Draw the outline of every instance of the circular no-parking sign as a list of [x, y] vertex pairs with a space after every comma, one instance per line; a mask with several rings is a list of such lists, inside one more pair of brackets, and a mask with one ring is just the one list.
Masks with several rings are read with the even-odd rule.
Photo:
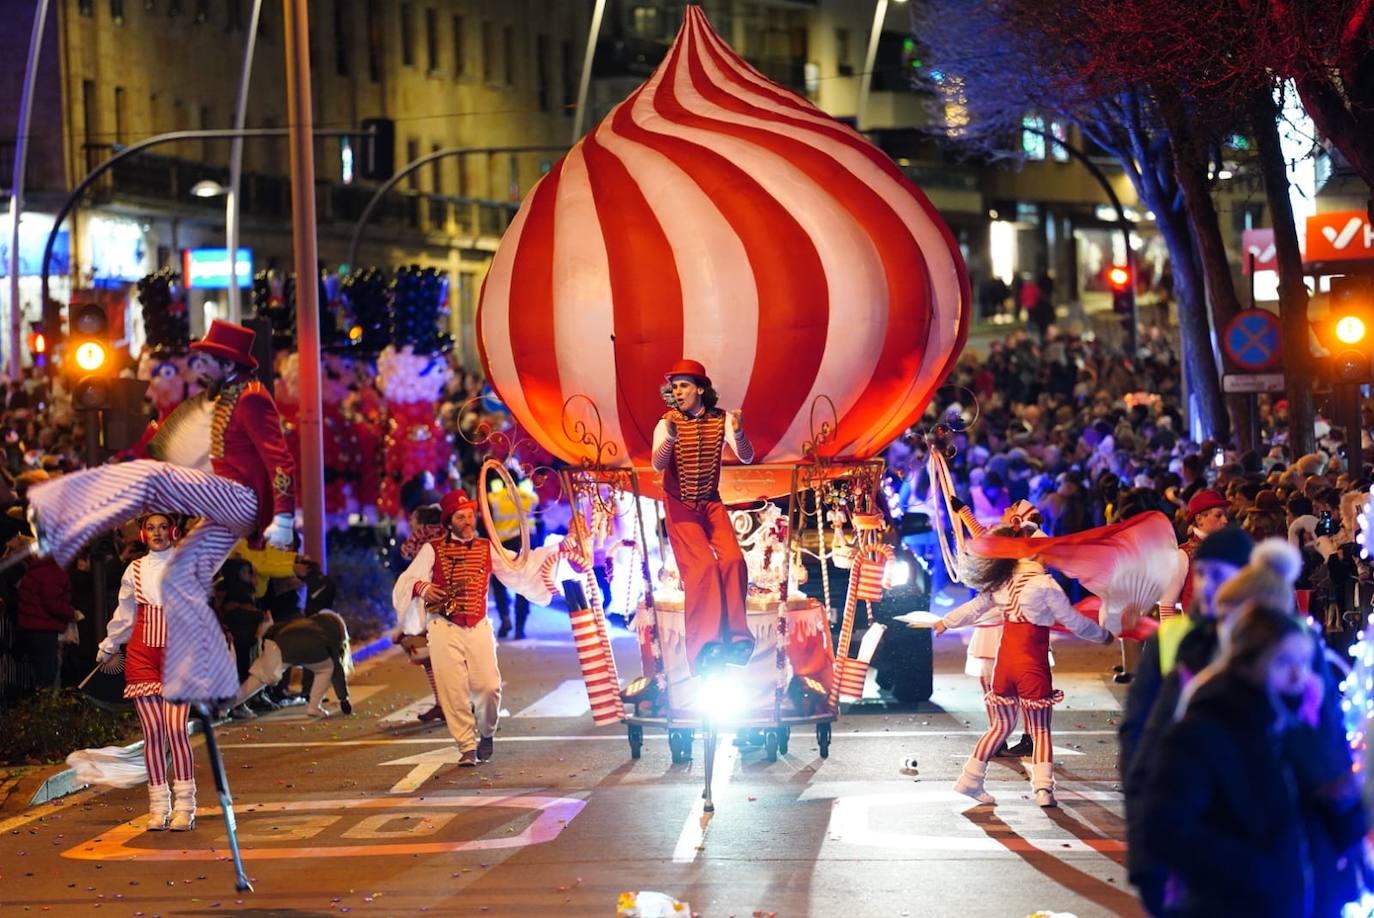
[[1277, 317], [1268, 311], [1257, 309], [1252, 309], [1239, 312], [1227, 325], [1222, 339], [1223, 349], [1227, 357], [1240, 372], [1259, 372], [1272, 368], [1280, 360], [1280, 329]]

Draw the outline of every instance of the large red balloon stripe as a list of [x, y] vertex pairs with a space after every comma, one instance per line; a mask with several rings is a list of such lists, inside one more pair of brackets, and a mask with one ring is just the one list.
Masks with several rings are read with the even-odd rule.
[[486, 375], [522, 425], [550, 452], [572, 462], [592, 457], [565, 422], [564, 403], [579, 394], [569, 414], [597, 428], [590, 405], [598, 410], [602, 436], [616, 451], [598, 458], [610, 464], [647, 464], [653, 427], [664, 408], [656, 390], [663, 370], [684, 355], [705, 362], [725, 406], [741, 406], [760, 461], [798, 462], [811, 435], [811, 407], [821, 395], [835, 403], [839, 424], [828, 454], [869, 457], [916, 420], [957, 356], [967, 332], [969, 293], [966, 272], [953, 238], [928, 201], [878, 149], [801, 98], [771, 83], [728, 49], [697, 7], [689, 7], [675, 45], [654, 75], [567, 154], [528, 196], [496, 254], [482, 294], [477, 324]]

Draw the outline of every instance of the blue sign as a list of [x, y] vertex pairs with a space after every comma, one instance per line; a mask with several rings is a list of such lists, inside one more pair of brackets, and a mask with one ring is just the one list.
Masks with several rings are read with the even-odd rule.
[[[224, 248], [183, 249], [183, 269], [185, 285], [188, 289], [228, 289], [231, 278], [228, 250]], [[252, 285], [252, 254], [250, 249], [238, 248], [237, 255], [236, 273], [239, 287], [243, 289]]]
[[1253, 309], [1239, 312], [1227, 326], [1223, 338], [1223, 348], [1230, 361], [1242, 372], [1260, 372], [1272, 368], [1280, 360], [1280, 329], [1278, 319], [1274, 314], [1264, 310]]

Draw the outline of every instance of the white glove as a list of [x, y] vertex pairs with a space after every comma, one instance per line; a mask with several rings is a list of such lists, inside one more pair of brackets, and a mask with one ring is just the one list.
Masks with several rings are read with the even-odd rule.
[[265, 540], [275, 548], [284, 549], [291, 549], [294, 538], [293, 516], [289, 514], [276, 514], [272, 522], [263, 532]]

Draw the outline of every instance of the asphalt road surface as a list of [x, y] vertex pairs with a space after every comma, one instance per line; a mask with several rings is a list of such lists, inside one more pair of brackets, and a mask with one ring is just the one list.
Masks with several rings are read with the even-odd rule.
[[[936, 697], [913, 712], [870, 704], [836, 721], [829, 759], [820, 758], [814, 732], [796, 730], [787, 754], [770, 763], [761, 749], [722, 741], [716, 758], [715, 818], [701, 831], [703, 747], [699, 736], [691, 763], [673, 765], [662, 731], [646, 730], [642, 759], [632, 760], [623, 727], [593, 728], [565, 615], [536, 609], [527, 640], [501, 644], [505, 715], [490, 763], [462, 770], [444, 726], [417, 724], [413, 715], [430, 703], [422, 672], [393, 651], [362, 664], [352, 678], [356, 714], [316, 723], [295, 708], [218, 729], [234, 796], [239, 835], [255, 892], [235, 893], [224, 829], [201, 739], [195, 739], [201, 808], [194, 833], [145, 833], [146, 790], [89, 790], [0, 820], [0, 914], [157, 916], [249, 915], [613, 915], [620, 892], [651, 889], [677, 897], [702, 916], [1025, 916], [1039, 911], [1080, 916], [1140, 914], [1123, 871], [1124, 829], [1116, 766], [1115, 725], [1124, 691], [1110, 682], [1111, 650], [1056, 639], [1056, 682], [1068, 695], [1054, 719], [1060, 809], [1040, 810], [1030, 797], [1027, 761], [998, 759], [989, 772], [996, 808], [977, 807], [950, 786], [986, 722], [975, 680], [962, 674], [963, 645], [957, 634], [937, 638]], [[615, 642], [623, 679], [638, 672], [632, 639], [621, 631]], [[915, 774], [901, 770], [907, 755], [919, 760]]]

